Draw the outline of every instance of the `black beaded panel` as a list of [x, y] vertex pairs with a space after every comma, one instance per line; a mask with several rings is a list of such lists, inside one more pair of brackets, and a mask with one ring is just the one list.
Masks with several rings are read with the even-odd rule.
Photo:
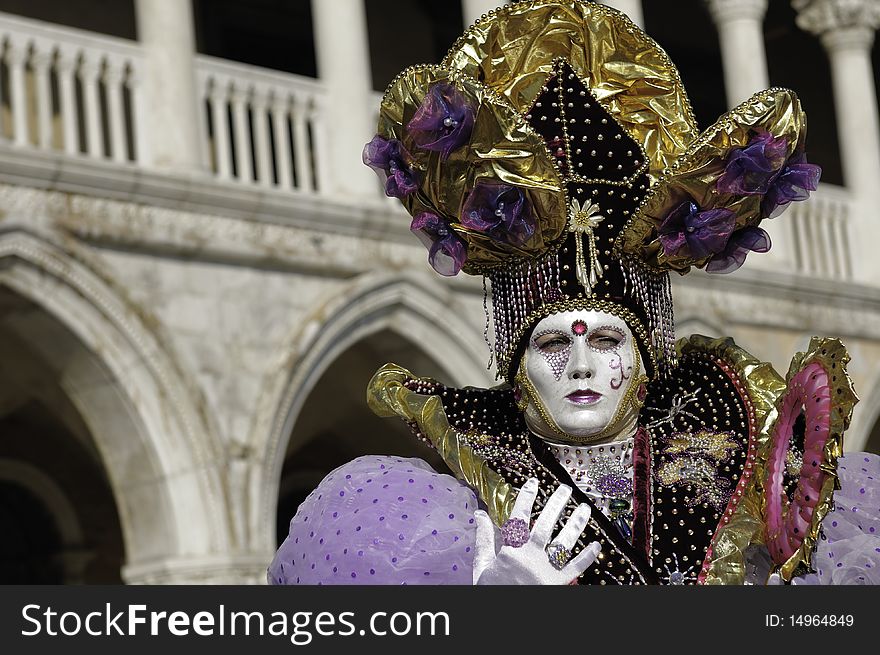
[[[531, 438], [509, 388], [481, 389], [475, 388], [453, 389], [431, 380], [413, 378], [404, 384], [407, 388], [419, 394], [439, 396], [450, 424], [459, 432], [463, 442], [469, 446], [511, 485], [518, 489], [531, 477], [539, 478], [540, 486], [533, 513], [534, 521], [561, 480], [574, 486], [552, 455], [538, 440]], [[579, 584], [651, 584], [657, 581], [646, 563], [620, 535], [600, 510], [593, 508], [593, 518], [573, 550], [573, 556], [592, 541], [600, 541], [602, 553], [598, 562], [579, 578]], [[591, 502], [576, 488], [555, 530], [559, 530], [580, 502]], [[431, 443], [416, 425], [410, 425], [416, 435], [425, 442]]]
[[[546, 81], [530, 112], [526, 117], [534, 129], [542, 135], [566, 185], [568, 203], [575, 199], [583, 206], [589, 202], [597, 206], [603, 219], [595, 231], [600, 258], [606, 271], [611, 260], [613, 245], [629, 217], [639, 204], [648, 188], [647, 158], [639, 145], [598, 102], [590, 89], [565, 61], [558, 61], [554, 72]], [[600, 296], [624, 297], [622, 280], [609, 279], [596, 290]], [[568, 289], [567, 295], [576, 296], [579, 291], [576, 287]], [[569, 251], [573, 254], [569, 238]]]
[[[543, 136], [549, 150], [557, 164], [564, 181], [569, 182], [587, 181], [633, 187], [639, 174], [644, 174], [647, 169], [645, 156], [641, 148], [599, 103], [588, 86], [582, 81], [567, 62], [559, 61], [546, 81], [529, 112], [525, 117], [532, 127]], [[625, 197], [632, 210], [638, 205], [640, 193], [635, 193]]]
[[647, 402], [642, 411], [640, 423], [650, 431], [653, 454], [652, 542], [651, 553], [654, 570], [663, 584], [695, 584], [713, 536], [724, 520], [723, 516], [745, 466], [748, 452], [750, 418], [748, 407], [726, 372], [707, 353], [689, 353], [681, 359], [673, 377], [654, 381], [650, 386]]

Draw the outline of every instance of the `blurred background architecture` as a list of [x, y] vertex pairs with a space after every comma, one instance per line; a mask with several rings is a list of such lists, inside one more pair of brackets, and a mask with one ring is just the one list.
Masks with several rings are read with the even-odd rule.
[[[334, 467], [365, 452], [435, 457], [409, 437], [404, 425], [374, 417], [364, 403], [366, 381], [387, 360], [456, 385], [493, 385], [485, 343], [481, 281], [465, 277], [442, 279], [429, 269], [424, 248], [408, 232], [409, 219], [360, 162], [361, 147], [373, 134], [381, 91], [396, 72], [413, 63], [438, 61], [460, 31], [499, 0], [0, 0], [0, 536], [0, 582], [131, 583], [258, 582], [299, 501]], [[840, 335], [852, 354], [851, 372], [861, 396], [846, 447], [880, 452], [880, 152], [876, 84], [880, 55], [873, 36], [880, 23], [879, 0], [618, 0], [611, 3], [645, 27], [678, 64], [702, 128], [755, 91], [773, 85], [797, 90], [810, 117], [808, 155], [825, 169], [820, 191], [770, 224], [775, 247], [730, 276], [691, 275], [675, 281], [678, 334], [726, 335], [785, 374], [791, 356], [814, 335]]]

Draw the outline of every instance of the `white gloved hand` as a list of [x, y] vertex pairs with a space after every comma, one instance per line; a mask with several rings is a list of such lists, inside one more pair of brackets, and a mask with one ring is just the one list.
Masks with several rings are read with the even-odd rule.
[[[550, 497], [530, 533], [528, 541], [519, 548], [505, 545], [496, 550], [496, 543], [500, 534], [485, 511], [477, 510], [474, 515], [476, 520], [476, 537], [473, 576], [474, 584], [483, 585], [566, 585], [578, 578], [596, 560], [601, 548], [599, 542], [592, 542], [561, 569], [557, 569], [550, 561], [546, 550], [554, 527], [563, 511], [572, 491], [568, 485], [561, 485]], [[581, 503], [553, 542], [571, 551], [590, 518], [590, 506]], [[532, 477], [522, 487], [515, 501], [510, 517], [522, 519], [528, 526], [538, 490], [538, 480]]]

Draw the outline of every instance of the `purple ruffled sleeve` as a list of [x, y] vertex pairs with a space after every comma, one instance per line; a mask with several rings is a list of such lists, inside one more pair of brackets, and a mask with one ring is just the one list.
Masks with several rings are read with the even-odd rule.
[[311, 585], [330, 584], [471, 584], [475, 533], [474, 511], [478, 500], [471, 489], [450, 476], [437, 473], [422, 460], [385, 456], [363, 456], [331, 472], [301, 505], [290, 523], [289, 535], [279, 548], [267, 572], [267, 580], [272, 585], [301, 584]]
[[834, 509], [824, 519], [822, 525], [822, 535], [812, 561], [815, 572], [792, 580], [793, 584], [871, 585], [880, 583], [880, 483], [880, 456], [869, 453], [857, 452], [847, 454], [839, 459], [838, 472], [842, 488], [834, 493]]

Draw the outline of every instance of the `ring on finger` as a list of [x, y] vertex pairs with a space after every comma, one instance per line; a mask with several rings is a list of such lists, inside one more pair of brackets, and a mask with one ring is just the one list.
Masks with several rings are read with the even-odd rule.
[[556, 542], [552, 542], [546, 549], [548, 559], [553, 566], [558, 570], [560, 570], [566, 566], [571, 557], [571, 551], [560, 543]]
[[503, 545], [518, 548], [523, 546], [529, 539], [529, 527], [525, 520], [518, 518], [510, 518], [503, 524], [501, 529]]

